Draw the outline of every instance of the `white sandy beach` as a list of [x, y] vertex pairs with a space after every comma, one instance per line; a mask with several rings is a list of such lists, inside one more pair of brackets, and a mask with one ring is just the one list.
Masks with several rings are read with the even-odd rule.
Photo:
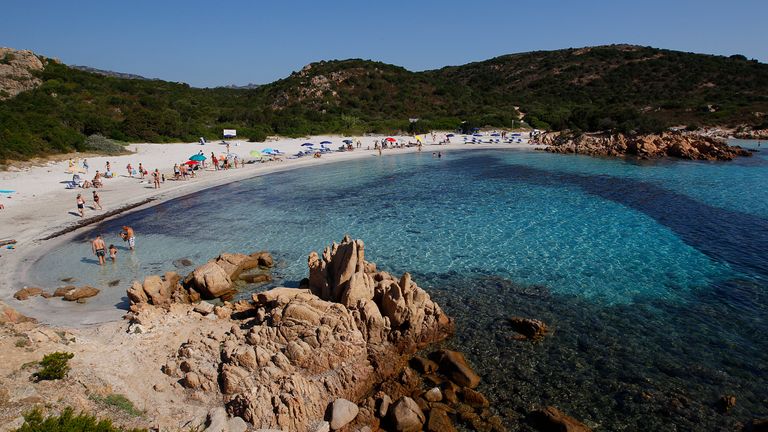
[[[127, 147], [134, 153], [120, 156], [103, 156], [88, 158], [89, 173], [80, 177], [91, 180], [97, 169], [104, 173], [106, 162], [110, 161], [115, 178], [104, 180], [104, 187], [97, 189], [104, 210], [92, 210], [91, 189], [66, 189], [64, 182], [71, 179], [71, 174], [67, 174], [68, 161], [54, 162], [20, 171], [7, 171], [0, 173], [0, 190], [14, 190], [14, 194], [4, 194], [0, 200], [6, 207], [0, 211], [0, 240], [13, 239], [18, 241], [13, 249], [0, 248], [0, 271], [5, 276], [0, 281], [0, 299], [22, 312], [45, 321], [46, 311], [50, 311], [50, 304], [39, 296], [21, 303], [12, 298], [13, 293], [24, 286], [26, 269], [55, 242], [66, 241], [82, 229], [50, 240], [40, 239], [82, 222], [76, 211], [75, 197], [80, 192], [86, 200], [85, 218], [94, 216], [151, 198], [153, 202], [130, 210], [134, 211], [180, 196], [215, 186], [251, 177], [279, 171], [333, 162], [378, 156], [378, 152], [373, 150], [375, 141], [381, 141], [385, 136], [351, 138], [354, 142], [361, 141], [361, 148], [353, 151], [324, 153], [321, 158], [306, 157], [261, 163], [247, 164], [241, 168], [222, 171], [200, 170], [195, 178], [185, 181], [173, 181], [173, 165], [184, 161], [201, 150], [206, 156], [224, 154], [227, 148], [220, 141], [203, 145], [196, 143], [158, 144], [132, 144]], [[306, 141], [318, 144], [323, 141], [334, 142], [329, 147], [337, 149], [345, 138], [338, 136], [318, 136], [309, 138], [283, 139], [257, 143], [229, 139], [230, 151], [248, 160], [250, 151], [270, 147], [278, 149], [289, 156], [299, 152]], [[527, 144], [464, 144], [460, 137], [455, 137], [452, 144], [432, 145], [429, 137], [422, 148], [424, 152], [447, 151], [471, 148], [534, 148]], [[125, 167], [129, 163], [136, 168], [140, 162], [150, 172], [156, 168], [167, 177], [159, 190], [152, 187], [151, 181], [128, 177]], [[383, 156], [419, 151], [416, 147], [383, 150]], [[397, 137], [405, 144], [413, 137]], [[66, 313], [65, 306], [56, 308], [58, 313]], [[436, 134], [436, 141], [442, 140], [445, 134]], [[41, 287], [48, 290], [56, 287]]]

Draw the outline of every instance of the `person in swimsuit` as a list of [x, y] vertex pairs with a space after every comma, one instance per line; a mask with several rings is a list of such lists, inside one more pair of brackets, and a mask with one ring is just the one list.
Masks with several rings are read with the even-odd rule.
[[153, 178], [154, 186], [154, 188], [160, 188], [160, 174], [158, 169], [156, 168], [152, 174]]
[[81, 194], [78, 194], [76, 199], [78, 211], [81, 218], [84, 217], [84, 212], [85, 200], [83, 199]]
[[109, 252], [109, 256], [112, 262], [115, 262], [116, 260], [116, 256], [118, 251], [115, 245], [114, 244], [110, 244], [108, 251]]
[[98, 235], [92, 242], [92, 249], [93, 253], [97, 256], [99, 261], [99, 265], [104, 265], [105, 261], [106, 251], [106, 246], [101, 236], [102, 235]]
[[97, 208], [100, 210], [102, 210], [102, 206], [100, 204], [100, 198], [97, 192], [97, 191], [94, 190], [93, 193], [93, 197], [94, 209]]
[[127, 241], [129, 245], [129, 249], [133, 251], [135, 246], [135, 234], [132, 228], [128, 226], [123, 226], [123, 232], [120, 233], [120, 237], [125, 241]]

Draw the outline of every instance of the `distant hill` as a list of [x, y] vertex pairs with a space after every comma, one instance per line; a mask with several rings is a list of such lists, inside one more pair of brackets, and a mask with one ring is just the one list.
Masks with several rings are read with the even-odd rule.
[[83, 71], [114, 78], [129, 79], [147, 80], [151, 79], [140, 75], [134, 74], [117, 72], [108, 70], [104, 70], [91, 67], [87, 66], [75, 65], [70, 65], [71, 68]]
[[[507, 55], [480, 62], [414, 73], [398, 66], [361, 59], [325, 61], [310, 64], [285, 78], [269, 84], [239, 88], [198, 89], [182, 84], [112, 73], [85, 71], [44, 59], [42, 69], [30, 71], [23, 91], [0, 104], [0, 160], [85, 149], [85, 137], [96, 133], [122, 141], [195, 141], [198, 137], [217, 138], [223, 128], [236, 128], [241, 137], [262, 141], [269, 134], [292, 136], [326, 133], [415, 132], [471, 126], [518, 127], [523, 122], [542, 129], [611, 130], [624, 133], [657, 131], [673, 125], [766, 126], [764, 113], [768, 113], [768, 65], [736, 55], [729, 57], [695, 54], [626, 45], [617, 45]], [[408, 118], [420, 118], [413, 124]]]

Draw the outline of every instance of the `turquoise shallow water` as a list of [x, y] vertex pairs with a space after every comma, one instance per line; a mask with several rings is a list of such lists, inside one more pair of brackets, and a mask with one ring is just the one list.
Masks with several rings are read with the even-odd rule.
[[[766, 324], [768, 267], [764, 258], [768, 241], [768, 160], [765, 153], [728, 163], [624, 161], [511, 150], [454, 152], [438, 160], [426, 152], [329, 165], [255, 178], [180, 198], [102, 225], [44, 256], [32, 269], [33, 283], [56, 287], [65, 276], [106, 289], [85, 308], [123, 304], [125, 287], [133, 278], [174, 269], [173, 261], [184, 256], [199, 264], [221, 252], [270, 250], [278, 260], [276, 284], [294, 285], [306, 275], [306, 254], [346, 235], [365, 239], [368, 258], [391, 272], [411, 271], [460, 323], [457, 337], [449, 343], [466, 351], [477, 364], [506, 419], [514, 420], [527, 404], [554, 403], [606, 430], [634, 430], [649, 415], [658, 421], [654, 430], [666, 430], [664, 425], [726, 427], [740, 415], [768, 413]], [[553, 337], [535, 347], [510, 340], [503, 319], [512, 314], [544, 317], [558, 329]], [[89, 253], [88, 238], [98, 231], [123, 248], [116, 234], [124, 223], [137, 231], [137, 252], [121, 249], [118, 263], [99, 268]], [[733, 417], [722, 417], [709, 406], [721, 391], [738, 392], [739, 405]], [[684, 409], [676, 410], [676, 398], [685, 398]], [[118, 287], [108, 289], [107, 282], [120, 279]]]

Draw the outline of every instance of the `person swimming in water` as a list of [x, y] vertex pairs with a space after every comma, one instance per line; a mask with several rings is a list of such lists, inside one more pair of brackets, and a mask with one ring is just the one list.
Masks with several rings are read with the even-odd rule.
[[97, 235], [97, 236], [92, 242], [92, 251], [97, 257], [99, 261], [99, 265], [104, 265], [106, 252], [106, 247], [101, 235]]

